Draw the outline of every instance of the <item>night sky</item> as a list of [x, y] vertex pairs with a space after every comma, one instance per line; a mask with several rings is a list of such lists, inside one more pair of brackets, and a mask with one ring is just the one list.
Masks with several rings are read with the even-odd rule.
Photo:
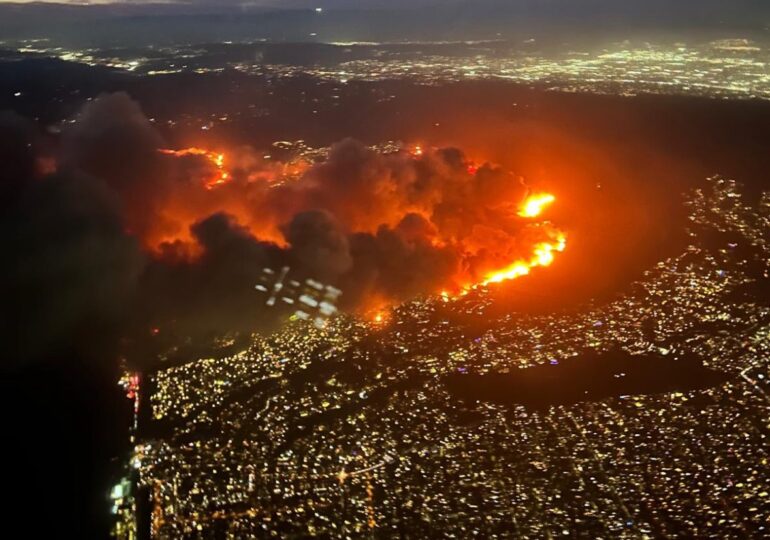
[[679, 0], [675, 2], [659, 0], [625, 0], [621, 3], [614, 0], [365, 0], [196, 0], [163, 1], [141, 0], [124, 1], [100, 0], [87, 1], [77, 0], [44, 1], [18, 0], [5, 0], [1, 4], [38, 4], [42, 3], [78, 5], [145, 5], [172, 4], [181, 6], [238, 7], [266, 6], [278, 8], [300, 8], [307, 9], [319, 7], [327, 9], [363, 9], [370, 8], [413, 9], [423, 7], [434, 7], [438, 9], [459, 6], [493, 6], [505, 12], [557, 9], [568, 7], [589, 14], [608, 10], [634, 12], [641, 10], [656, 13], [663, 17], [670, 13], [687, 10], [694, 14], [705, 13], [717, 16], [721, 14], [741, 12], [767, 15], [768, 11], [767, 3], [762, 0], [738, 0], [727, 2], [720, 0]]

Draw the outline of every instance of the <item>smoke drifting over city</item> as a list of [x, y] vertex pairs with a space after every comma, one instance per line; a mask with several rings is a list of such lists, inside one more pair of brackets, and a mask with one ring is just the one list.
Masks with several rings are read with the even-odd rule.
[[[11, 204], [4, 216], [4, 234], [16, 234], [14, 245], [22, 264], [2, 281], [8, 286], [17, 281], [13, 295], [23, 328], [37, 328], [35, 336], [21, 334], [22, 358], [66, 341], [104, 326], [105, 336], [126, 324], [140, 334], [151, 329], [192, 336], [265, 327], [284, 313], [264, 309], [253, 287], [264, 268], [290, 267], [295, 277], [321, 280], [342, 289], [341, 308], [362, 313], [421, 294], [462, 291], [515, 261], [529, 258], [536, 244], [555, 241], [560, 233], [549, 223], [516, 214], [529, 191], [522, 179], [492, 164], [472, 164], [459, 149], [412, 149], [384, 154], [353, 140], [344, 140], [330, 147], [327, 158], [317, 163], [280, 163], [253, 149], [239, 149], [213, 159], [204, 152], [172, 151], [134, 101], [125, 93], [105, 94], [89, 102], [58, 136], [44, 135], [30, 123], [16, 116], [3, 121], [4, 189]], [[292, 167], [295, 175], [286, 177], [286, 167]]]

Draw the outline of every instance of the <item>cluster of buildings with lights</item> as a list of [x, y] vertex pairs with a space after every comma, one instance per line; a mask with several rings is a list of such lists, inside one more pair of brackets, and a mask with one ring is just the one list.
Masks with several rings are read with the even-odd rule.
[[[187, 538], [348, 537], [482, 538], [580, 536], [612, 538], [692, 537], [715, 538], [766, 536], [770, 511], [770, 450], [770, 314], [766, 294], [770, 255], [770, 193], [754, 205], [747, 204], [735, 182], [714, 177], [690, 198], [691, 243], [681, 255], [659, 262], [625, 295], [603, 306], [546, 315], [510, 314], [489, 319], [490, 294], [482, 287], [456, 299], [438, 296], [418, 299], [395, 308], [381, 324], [339, 315], [318, 326], [298, 320], [267, 337], [255, 337], [248, 348], [236, 354], [200, 359], [145, 375], [141, 397], [151, 419], [140, 426], [131, 462], [137, 478], [132, 488], [146, 500], [117, 508], [117, 537]], [[507, 401], [469, 398], [456, 388], [460, 377], [518, 377], [536, 366], [550, 366], [556, 379], [565, 363], [605, 357], [608, 365], [650, 365], [660, 370], [643, 391], [622, 393], [633, 374], [609, 367], [618, 387], [608, 395], [535, 403], [513, 394]], [[685, 364], [695, 356], [714, 383], [677, 382], [673, 389], [662, 366]]]
[[[628, 41], [607, 44], [598, 49], [578, 46], [540, 47], [534, 39], [522, 42], [422, 43], [393, 44], [383, 43], [317, 43], [331, 58], [325, 61], [289, 63], [276, 63], [265, 59], [265, 51], [282, 45], [263, 42], [244, 43], [159, 45], [142, 49], [102, 49], [98, 48], [70, 49], [40, 40], [26, 40], [15, 45], [14, 53], [32, 56], [52, 56], [67, 61], [122, 70], [137, 75], [159, 76], [183, 73], [222, 73], [230, 69], [268, 79], [309, 76], [342, 84], [352, 81], [415, 80], [428, 84], [477, 79], [499, 79], [566, 92], [588, 92], [630, 95], [647, 93], [693, 95], [716, 97], [770, 99], [770, 51], [765, 43], [744, 39], [725, 39], [714, 41], [632, 43]], [[214, 122], [228, 118], [213, 118]]]

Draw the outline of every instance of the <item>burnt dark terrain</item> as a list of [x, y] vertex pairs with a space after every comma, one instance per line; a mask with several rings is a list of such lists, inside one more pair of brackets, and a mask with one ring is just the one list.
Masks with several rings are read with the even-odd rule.
[[613, 350], [604, 353], [586, 352], [577, 356], [543, 365], [513, 371], [509, 373], [469, 374], [458, 373], [447, 376], [447, 383], [450, 390], [457, 398], [471, 403], [476, 401], [525, 406], [530, 408], [541, 409], [558, 405], [567, 405], [584, 401], [596, 401], [610, 397], [698, 390], [715, 386], [729, 379], [726, 374], [705, 368], [699, 358], [688, 356], [674, 358], [658, 355], [631, 355], [621, 350]]

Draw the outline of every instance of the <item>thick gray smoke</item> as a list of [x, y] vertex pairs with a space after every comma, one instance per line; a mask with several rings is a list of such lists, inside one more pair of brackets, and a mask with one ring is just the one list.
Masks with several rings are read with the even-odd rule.
[[[282, 183], [277, 176], [278, 165], [242, 155], [229, 181], [211, 190], [205, 179], [221, 173], [207, 156], [163, 154], [164, 142], [136, 103], [120, 92], [91, 100], [56, 142], [39, 151], [37, 128], [17, 117], [4, 117], [0, 157], [6, 165], [2, 171], [4, 241], [12, 246], [14, 264], [3, 269], [3, 287], [12, 299], [16, 330], [20, 357], [38, 354], [71, 340], [73, 346], [96, 343], [91, 334], [99, 327], [107, 340], [130, 334], [141, 337], [158, 330], [183, 339], [268, 327], [283, 313], [267, 311], [253, 289], [263, 269], [290, 266], [295, 276], [316, 278], [343, 289], [342, 308], [356, 310], [384, 301], [392, 302], [462, 284], [523, 254], [543, 230], [529, 228], [515, 217], [515, 208], [527, 192], [520, 179], [495, 166], [474, 166], [456, 149], [382, 155], [351, 139], [333, 145], [326, 161], [309, 167], [298, 179]], [[51, 153], [56, 156], [57, 172], [43, 166]]]
[[0, 237], [7, 263], [0, 269], [0, 284], [3, 300], [1, 337], [7, 361], [13, 363], [48, 354], [52, 350], [83, 355], [98, 354], [115, 339], [135, 296], [137, 281], [143, 267], [144, 257], [136, 239], [125, 232], [118, 194], [102, 181], [79, 170], [63, 170], [54, 174], [41, 174], [36, 169], [38, 139], [33, 126], [18, 118], [6, 116], [0, 123], [0, 156], [3, 160], [2, 177], [3, 210], [0, 219]]

